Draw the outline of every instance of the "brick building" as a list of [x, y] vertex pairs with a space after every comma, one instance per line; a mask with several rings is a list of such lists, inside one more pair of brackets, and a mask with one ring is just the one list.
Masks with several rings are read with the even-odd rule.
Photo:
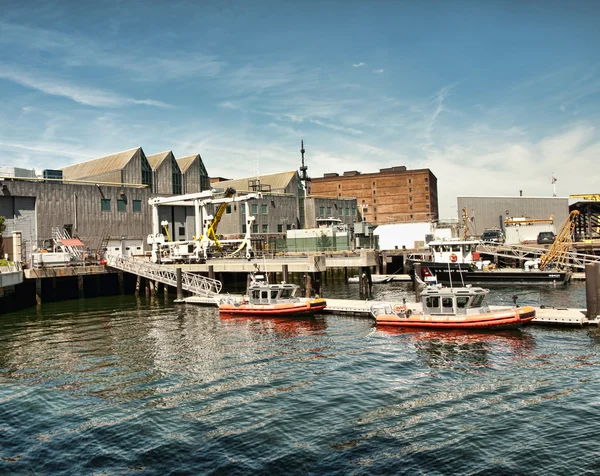
[[356, 197], [358, 209], [362, 215], [362, 219], [376, 225], [392, 223], [419, 221], [435, 221], [439, 218], [437, 187], [437, 177], [428, 169], [407, 170], [405, 166], [398, 166], [381, 169], [379, 173], [369, 173], [363, 174], [357, 171], [348, 171], [340, 175], [336, 173], [328, 173], [321, 177], [312, 179], [312, 196], [340, 197]]

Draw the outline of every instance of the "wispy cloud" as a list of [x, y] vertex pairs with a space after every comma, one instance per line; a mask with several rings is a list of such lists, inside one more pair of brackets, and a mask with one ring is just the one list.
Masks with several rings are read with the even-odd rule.
[[108, 91], [91, 87], [83, 87], [61, 79], [46, 77], [42, 74], [28, 71], [22, 71], [6, 65], [0, 64], [0, 78], [11, 81], [25, 87], [37, 90], [50, 95], [67, 98], [75, 102], [85, 105], [97, 107], [121, 107], [131, 104], [144, 105], [156, 107], [169, 108], [172, 106], [161, 101], [150, 99], [137, 99], [124, 96]]
[[384, 72], [384, 69], [375, 69], [374, 68], [373, 73], [377, 74], [380, 74]]
[[352, 67], [357, 68], [366, 66], [366, 63], [362, 62], [358, 62], [360, 63], [356, 63], [352, 64]]
[[[29, 51], [43, 52], [45, 57], [52, 53], [54, 61], [67, 67], [76, 67], [89, 66], [107, 68], [134, 73], [128, 78], [135, 81], [160, 81], [202, 76], [213, 77], [220, 73], [226, 64], [214, 55], [197, 52], [177, 51], [162, 56], [159, 52], [151, 54], [134, 54], [124, 53], [122, 49], [111, 51], [111, 45], [73, 34], [9, 23], [0, 21], [0, 44], [9, 45]], [[143, 43], [136, 49], [143, 50]]]

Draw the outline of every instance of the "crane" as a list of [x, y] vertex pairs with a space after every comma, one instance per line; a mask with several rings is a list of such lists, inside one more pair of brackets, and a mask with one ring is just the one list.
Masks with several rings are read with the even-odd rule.
[[[220, 204], [220, 205], [217, 211], [211, 221], [206, 233], [207, 237], [213, 241], [217, 249], [221, 251], [222, 249], [220, 244], [217, 238], [216, 233], [218, 225], [222, 217], [226, 210], [228, 203], [224, 202]], [[234, 188], [230, 187], [225, 190], [224, 194], [224, 198], [229, 198], [235, 195], [236, 191]]]
[[575, 227], [575, 219], [580, 213], [578, 210], [572, 210], [562, 226], [553, 243], [547, 253], [542, 256], [540, 262], [539, 269], [542, 270], [552, 267], [559, 269], [564, 268], [567, 253], [572, 242], [572, 237]]
[[578, 198], [583, 200], [586, 201], [591, 201], [600, 202], [600, 194], [573, 194], [568, 196], [571, 198], [575, 199]]

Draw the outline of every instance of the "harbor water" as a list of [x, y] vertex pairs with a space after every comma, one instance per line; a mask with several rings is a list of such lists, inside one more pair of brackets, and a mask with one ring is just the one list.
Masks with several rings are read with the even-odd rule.
[[[596, 327], [569, 329], [530, 326], [517, 331], [484, 333], [378, 330], [370, 319], [324, 314], [306, 320], [220, 318], [216, 309], [176, 304], [169, 299], [120, 296], [60, 302], [0, 316], [0, 474], [535, 474], [597, 474], [600, 470], [600, 331]], [[519, 295], [518, 303], [562, 307], [585, 307], [585, 284], [574, 283], [557, 289], [516, 288], [492, 290], [492, 304], [512, 304], [512, 295]], [[412, 300], [411, 288], [404, 282], [376, 286], [374, 299]], [[357, 285], [324, 284], [324, 296], [357, 299]]]

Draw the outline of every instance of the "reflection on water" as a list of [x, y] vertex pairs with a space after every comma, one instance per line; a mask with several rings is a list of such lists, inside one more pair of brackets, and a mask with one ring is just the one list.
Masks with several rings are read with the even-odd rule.
[[[179, 305], [160, 299], [123, 297], [56, 303], [1, 317], [0, 335], [0, 472], [13, 474], [170, 473], [383, 473], [462, 473], [582, 473], [595, 470], [593, 454], [598, 425], [600, 332], [595, 329], [554, 329], [526, 327], [519, 331], [489, 333], [375, 328], [371, 319], [330, 315], [302, 319], [226, 317], [213, 308]], [[407, 286], [379, 288], [379, 296], [410, 296]], [[338, 296], [330, 289], [330, 297], [343, 297], [349, 288], [342, 286]]]

